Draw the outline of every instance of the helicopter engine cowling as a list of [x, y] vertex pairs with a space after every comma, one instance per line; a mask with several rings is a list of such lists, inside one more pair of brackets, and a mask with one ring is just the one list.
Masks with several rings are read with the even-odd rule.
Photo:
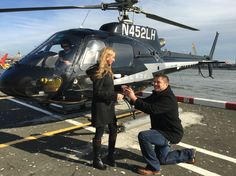
[[163, 38], [159, 38], [160, 46], [161, 48], [165, 46], [166, 44], [166, 40]]
[[113, 23], [108, 23], [101, 26], [100, 29], [100, 30], [110, 32], [119, 34], [124, 36], [128, 36], [136, 39], [142, 42], [150, 44], [150, 45], [158, 51], [160, 51], [160, 42], [158, 38], [157, 30], [156, 29], [144, 26], [130, 24], [128, 23], [123, 23], [111, 22]]

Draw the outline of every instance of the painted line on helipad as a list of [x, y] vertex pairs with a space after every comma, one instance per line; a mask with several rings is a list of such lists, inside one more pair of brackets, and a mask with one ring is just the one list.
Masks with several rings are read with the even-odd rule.
[[14, 98], [15, 97], [9, 96], [2, 96], [4, 97], [0, 97], [0, 100], [6, 100]]
[[[190, 148], [196, 148], [198, 152], [200, 152], [215, 157], [228, 161], [235, 163], [236, 163], [236, 159], [231, 157], [230, 157], [220, 154], [213, 152], [197, 147], [188, 144], [180, 143], [178, 145], [183, 147]], [[62, 118], [61, 117], [50, 112], [39, 108], [19, 101], [14, 99], [8, 99], [12, 101], [28, 107], [32, 109], [36, 110], [51, 116], [58, 119], [62, 120]], [[63, 120], [66, 122], [72, 124], [76, 126], [80, 126], [81, 124], [81, 123], [71, 119], [66, 119], [68, 120]], [[95, 132], [93, 127], [86, 127], [87, 130]], [[123, 116], [127, 116], [127, 114], [125, 114], [123, 115], [117, 116], [117, 118], [122, 118]], [[22, 142], [26, 141], [23, 139], [22, 139], [23, 140]], [[57, 129], [56, 132], [55, 134], [57, 134]], [[0, 145], [4, 145], [2, 144], [0, 144]], [[80, 128], [82, 127], [77, 127]]]
[[87, 122], [89, 123], [81, 123], [75, 126], [73, 126], [69, 127], [56, 130], [44, 133], [34, 136], [30, 136], [17, 140], [1, 144], [0, 143], [0, 148], [4, 148], [9, 146], [18, 144], [23, 142], [27, 142], [32, 140], [36, 140], [40, 138], [53, 136], [58, 134], [74, 130], [82, 128], [82, 127], [91, 125], [91, 122]]
[[[73, 125], [77, 125], [79, 122], [80, 124], [80, 122], [70, 119], [63, 120], [65, 119], [63, 118], [62, 117], [62, 116], [54, 114], [46, 110], [44, 110], [38, 107], [28, 104], [24, 102], [18, 101], [20, 100], [13, 99], [9, 99], [9, 100], [22, 105], [32, 109], [48, 115], [51, 117], [55, 117], [53, 118], [58, 119], [66, 122]], [[117, 116], [117, 118], [122, 118], [123, 116], [127, 116], [128, 113], [125, 113], [125, 114]], [[137, 111], [134, 113], [139, 113], [142, 111]]]
[[[85, 124], [80, 123], [79, 125], [66, 128], [61, 129], [48, 132], [39, 135], [33, 136], [29, 136], [25, 138], [18, 140], [2, 144], [0, 144], [0, 149], [8, 147], [14, 145], [24, 142], [26, 142], [39, 139], [40, 138], [53, 136], [58, 134], [61, 133], [70, 131], [82, 128], [84, 128], [87, 130], [94, 132], [96, 128], [90, 127], [87, 126], [91, 125], [91, 122], [88, 123], [83, 123]], [[180, 164], [176, 164], [179, 166], [197, 173], [202, 175], [215, 176], [219, 176], [218, 174], [214, 173], [196, 166], [191, 165], [182, 163], [178, 163]], [[198, 151], [201, 148], [197, 148]], [[183, 142], [181, 145], [183, 146]], [[189, 145], [187, 144], [186, 144], [184, 145]], [[194, 147], [193, 145], [192, 147]]]
[[176, 145], [178, 145], [185, 148], [194, 148], [198, 151], [196, 152], [200, 152], [214, 157], [225, 160], [231, 162], [236, 163], [236, 159], [231, 157], [230, 157], [220, 154], [201, 148], [197, 147], [187, 144], [181, 142]]
[[[13, 145], [23, 142], [26, 142], [32, 140], [36, 140], [40, 138], [45, 137], [52, 136], [60, 133], [67, 132], [72, 130], [79, 129], [83, 127], [87, 130], [94, 132], [96, 130], [92, 127], [87, 127], [92, 124], [90, 123], [92, 122], [82, 124], [82, 123], [69, 119], [67, 120], [63, 120], [65, 121], [72, 124], [76, 124], [78, 125], [74, 126], [57, 130], [49, 132], [44, 133], [40, 135], [32, 136], [27, 137], [19, 140], [6, 143], [2, 144], [0, 144], [0, 148], [4, 148]], [[200, 152], [222, 159], [236, 163], [236, 159], [226, 156], [213, 152], [197, 147], [190, 145], [182, 143], [177, 144], [180, 146], [186, 147], [187, 146], [192, 148], [196, 148], [198, 152]], [[216, 176], [220, 176], [218, 174], [214, 173], [196, 166], [191, 165], [183, 163], [179, 163], [178, 165], [189, 170], [191, 170], [202, 175]], [[47, 114], [56, 118], [61, 119], [61, 117], [50, 112], [28, 104], [26, 103], [24, 103], [14, 99], [8, 99], [12, 101], [28, 107], [41, 112]], [[126, 113], [129, 114], [131, 113]], [[120, 115], [123, 116], [125, 115]]]
[[27, 107], [32, 109], [43, 113], [51, 116], [57, 119], [62, 120], [63, 120], [61, 116], [54, 114], [48, 111], [42, 109], [38, 107], [28, 104], [24, 102], [18, 101], [20, 100], [13, 99], [9, 99], [9, 101], [12, 101], [19, 104]]
[[[29, 136], [25, 138], [18, 140], [2, 144], [0, 144], [0, 149], [3, 148], [9, 147], [9, 146], [18, 144], [19, 143], [26, 142], [39, 139], [39, 138], [48, 137], [56, 135], [60, 133], [67, 132], [73, 130], [79, 129], [81, 128], [85, 128], [86, 130], [93, 131], [94, 133], [95, 129], [96, 128], [90, 127], [87, 126], [91, 125], [91, 122], [82, 124], [78, 122], [77, 124], [79, 125], [75, 126], [74, 126], [66, 128], [56, 130], [44, 133], [39, 135], [33, 136]], [[180, 164], [176, 164], [179, 166], [197, 173], [202, 175], [215, 176], [219, 176], [218, 174], [214, 173], [196, 166], [191, 165], [182, 163], [178, 163]], [[184, 146], [193, 147], [197, 149], [197, 151], [205, 150], [197, 147], [182, 143], [180, 143], [180, 146]], [[121, 118], [125, 115], [122, 115], [118, 118]], [[127, 114], [129, 114], [128, 112]], [[223, 157], [222, 159], [224, 159]]]
[[[92, 132], [95, 132], [95, 128], [94, 127], [90, 127], [91, 123], [91, 122], [86, 123], [82, 123], [69, 119], [63, 121], [67, 121], [69, 123], [74, 123], [75, 126], [73, 126], [56, 130], [48, 132], [34, 136], [29, 136], [18, 140], [12, 141], [6, 143], [0, 144], [0, 149], [3, 148], [9, 147], [9, 146], [17, 144], [24, 142], [27, 142], [31, 140], [36, 140], [40, 138], [52, 136], [62, 133], [83, 128]], [[130, 116], [130, 113], [123, 113], [125, 114], [116, 115], [117, 119], [125, 117]], [[140, 111], [139, 111], [135, 113], [140, 113]]]
[[202, 168], [198, 167], [194, 165], [184, 163], [181, 163], [177, 164], [177, 165], [189, 170], [190, 170], [201, 175], [206, 176], [220, 176], [219, 174], [212, 172]]

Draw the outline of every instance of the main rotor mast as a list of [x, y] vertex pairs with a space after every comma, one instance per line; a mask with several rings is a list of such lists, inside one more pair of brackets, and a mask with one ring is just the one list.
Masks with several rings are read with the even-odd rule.
[[119, 11], [119, 15], [118, 20], [119, 22], [124, 23], [133, 24], [133, 21], [129, 19], [128, 12], [129, 11], [125, 9], [121, 9], [123, 10]]

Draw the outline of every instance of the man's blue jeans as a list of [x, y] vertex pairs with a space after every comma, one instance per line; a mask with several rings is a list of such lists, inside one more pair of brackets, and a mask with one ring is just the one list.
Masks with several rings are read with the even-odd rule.
[[159, 171], [160, 169], [160, 165], [163, 164], [163, 165], [168, 164], [174, 164], [188, 161], [193, 157], [193, 153], [192, 149], [187, 149], [171, 151], [170, 147], [170, 143], [161, 133], [156, 130], [152, 130], [142, 131], [141, 131], [138, 136], [139, 143], [141, 150], [143, 156], [147, 163], [147, 169], [155, 171]]

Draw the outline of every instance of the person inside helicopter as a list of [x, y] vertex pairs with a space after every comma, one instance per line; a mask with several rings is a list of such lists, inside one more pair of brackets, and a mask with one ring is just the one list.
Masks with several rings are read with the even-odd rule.
[[72, 60], [71, 52], [72, 54], [72, 46], [71, 41], [67, 40], [63, 40], [61, 43], [61, 48], [64, 50], [59, 51], [58, 56], [59, 54], [59, 57], [55, 65], [60, 68], [66, 68], [66, 67], [71, 65], [72, 63], [71, 59]]

